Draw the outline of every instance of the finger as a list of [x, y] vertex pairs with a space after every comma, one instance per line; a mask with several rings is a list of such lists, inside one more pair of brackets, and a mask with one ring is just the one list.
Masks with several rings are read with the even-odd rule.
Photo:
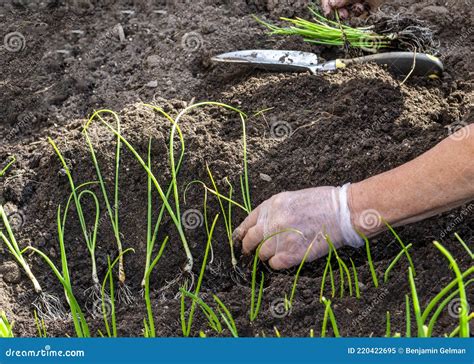
[[281, 253], [279, 253], [274, 256], [269, 260], [269, 264], [271, 268], [275, 270], [279, 270], [288, 269], [297, 265], [301, 263], [302, 258], [299, 258], [295, 256], [289, 254], [285, 252]]
[[261, 205], [260, 205], [255, 209], [254, 209], [240, 225], [240, 226], [235, 229], [232, 235], [233, 241], [242, 241], [249, 229], [256, 225], [259, 215], [261, 207]]
[[276, 238], [275, 237], [263, 243], [262, 247], [260, 249], [259, 253], [259, 257], [262, 261], [266, 261], [273, 257], [275, 255], [277, 248]]
[[244, 254], [248, 254], [252, 251], [256, 249], [259, 244], [263, 239], [263, 226], [259, 225], [256, 225], [249, 229], [244, 237], [242, 241], [242, 249], [244, 253]]

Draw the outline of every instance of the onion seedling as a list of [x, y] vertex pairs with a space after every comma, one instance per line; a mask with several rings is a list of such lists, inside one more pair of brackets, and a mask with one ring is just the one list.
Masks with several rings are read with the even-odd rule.
[[462, 275], [458, 265], [456, 261], [453, 257], [440, 243], [435, 241], [434, 244], [439, 251], [445, 256], [450, 263], [457, 280], [459, 291], [459, 295], [461, 307], [461, 311], [459, 314], [459, 322], [460, 320], [459, 329], [459, 336], [465, 338], [469, 337], [469, 331], [468, 314], [469, 316], [468, 307], [469, 307]]
[[0, 177], [3, 177], [10, 167], [16, 162], [16, 158], [13, 156], [12, 156], [8, 164], [1, 170], [0, 171]]
[[[100, 211], [99, 202], [94, 192], [87, 190], [78, 193], [78, 190], [82, 187], [95, 182], [90, 182], [77, 187], [76, 186], [72, 177], [71, 171], [59, 149], [55, 143], [50, 137], [48, 140], [60, 160], [62, 166], [68, 179], [70, 186], [72, 192], [65, 209], [61, 231], [64, 232], [66, 221], [66, 216], [67, 216], [71, 201], [71, 196], [75, 203], [76, 211], [78, 215], [83, 236], [90, 254], [92, 263], [92, 282], [93, 280], [92, 293], [93, 297], [97, 296], [100, 291], [100, 284], [97, 272], [95, 254], [97, 234], [99, 225]], [[83, 210], [81, 200], [86, 195], [91, 197], [95, 206], [95, 218], [92, 233], [88, 229]]]
[[329, 270], [330, 275], [331, 291], [331, 297], [334, 298], [335, 296], [335, 287], [334, 276], [331, 264], [332, 252], [332, 247], [330, 247], [325, 268], [323, 274], [321, 283], [320, 294], [320, 300], [318, 301], [322, 302], [324, 291], [326, 280], [327, 274]]
[[[433, 314], [429, 322], [428, 326], [427, 337], [431, 337], [432, 334], [436, 323], [439, 316], [442, 312], [445, 307], [452, 302], [452, 301], [459, 293], [459, 289], [457, 289], [446, 297], [440, 304], [436, 310]], [[474, 279], [471, 279], [466, 282], [465, 282], [464, 286], [467, 288], [470, 284], [474, 283]]]
[[33, 284], [35, 292], [38, 294], [42, 294], [42, 289], [39, 283], [36, 278], [33, 274], [29, 265], [26, 261], [18, 244], [16, 240], [8, 220], [8, 218], [3, 206], [0, 205], [0, 215], [2, 219], [3, 224], [8, 234], [8, 239], [2, 231], [0, 231], [0, 236], [4, 242], [7, 246], [10, 252], [21, 266], [24, 270], [26, 274]]
[[411, 337], [411, 317], [410, 300], [409, 295], [405, 295], [405, 301], [406, 319], [406, 337], [409, 338]]
[[[447, 337], [452, 338], [459, 334], [459, 333], [461, 329], [461, 325], [457, 326]], [[467, 322], [469, 325], [469, 323], [473, 318], [474, 320], [474, 313], [471, 313], [467, 318]]]
[[[120, 288], [120, 296], [126, 303], [130, 303], [133, 301], [131, 292], [125, 284], [126, 278], [122, 251], [123, 253], [119, 221], [119, 210], [120, 205], [119, 198], [119, 175], [121, 155], [122, 143], [118, 134], [116, 140], [114, 181], [113, 200], [113, 205], [111, 203], [96, 155], [92, 142], [87, 131], [87, 126], [83, 130], [96, 172], [100, 187], [114, 234], [118, 250], [118, 254], [120, 258], [119, 263], [118, 277], [121, 285]], [[97, 117], [103, 120], [100, 115], [103, 113], [110, 113], [116, 121], [116, 130], [119, 135], [121, 132], [121, 125], [119, 116], [111, 110], [100, 110], [95, 112], [90, 118], [88, 122], [89, 123]]]
[[[194, 293], [195, 296], [199, 296], [199, 294], [207, 263], [207, 259], [209, 254], [210, 248], [212, 242], [212, 238], [215, 226], [219, 217], [217, 214], [211, 226], [210, 233], [208, 237], [204, 255], [202, 264], [200, 272]], [[191, 307], [188, 318], [186, 320], [185, 309], [185, 296], [183, 293], [181, 296], [181, 314], [180, 316], [183, 335], [187, 338], [190, 334], [196, 305], [196, 303], [193, 299]]]
[[152, 271], [157, 264], [161, 258], [165, 247], [166, 247], [168, 241], [168, 237], [166, 237], [163, 242], [158, 253], [149, 266], [145, 274], [145, 299], [147, 311], [148, 319], [148, 323], [144, 326], [146, 327], [147, 337], [152, 337], [152, 338], [156, 337], [155, 327], [151, 302], [150, 295], [150, 276]]
[[474, 254], [461, 237], [456, 233], [454, 235], [464, 248], [470, 257], [474, 260]]
[[290, 27], [280, 27], [266, 22], [254, 16], [257, 21], [269, 29], [271, 35], [295, 35], [303, 37], [304, 41], [317, 44], [333, 46], [342, 46], [349, 45], [353, 47], [371, 50], [375, 52], [380, 48], [388, 48], [392, 43], [392, 39], [393, 35], [382, 35], [374, 32], [372, 27], [363, 27], [353, 28], [328, 19], [322, 16], [310, 7], [309, 9], [313, 16], [313, 21], [309, 21], [301, 18], [292, 19], [283, 17], [279, 19], [290, 23]]
[[388, 310], [386, 313], [386, 331], [385, 336], [386, 338], [390, 338], [391, 336], [391, 322], [390, 313]]
[[37, 329], [38, 335], [41, 338], [45, 338], [47, 337], [47, 333], [45, 323], [43, 318], [39, 318], [36, 310], [34, 310], [34, 314], [35, 324]]
[[412, 270], [414, 276], [416, 276], [416, 274], [413, 262], [409, 253], [408, 254], [408, 250], [403, 242], [399, 236], [391, 226], [391, 225], [382, 218], [380, 219], [383, 221], [390, 231], [395, 237], [398, 242], [402, 248], [402, 251], [405, 255], [406, 256]]
[[226, 306], [219, 298], [217, 295], [213, 295], [214, 300], [218, 304], [218, 308], [217, 309], [222, 318], [232, 335], [232, 336], [236, 338], [239, 337], [236, 325], [232, 315], [230, 311]]
[[298, 268], [296, 273], [289, 298], [285, 295], [284, 305], [287, 312], [291, 309], [296, 291], [296, 289], [300, 274], [304, 264], [306, 262], [308, 255], [312, 248], [314, 242], [312, 242], [308, 247]]
[[59, 298], [43, 291], [43, 289], [34, 275], [30, 267], [23, 254], [24, 250], [21, 250], [15, 237], [11, 227], [6, 213], [1, 204], [0, 207], [0, 217], [6, 230], [8, 237], [0, 230], [0, 237], [6, 245], [10, 252], [23, 269], [27, 276], [33, 284], [34, 290], [38, 297], [33, 303], [42, 317], [46, 317], [55, 318], [64, 315], [64, 311]]
[[351, 297], [353, 295], [352, 286], [352, 282], [351, 275], [347, 266], [344, 262], [339, 256], [336, 249], [329, 236], [330, 235], [326, 235], [325, 237], [327, 242], [332, 250], [333, 250], [337, 261], [339, 266], [340, 279], [341, 283], [340, 293], [341, 297], [342, 298], [344, 294], [344, 273], [345, 273], [348, 281], [349, 289], [349, 293]]
[[327, 325], [328, 317], [330, 321], [333, 329], [334, 335], [336, 338], [340, 336], [337, 324], [334, 313], [331, 307], [331, 301], [326, 299], [324, 296], [322, 300], [325, 306], [325, 310], [323, 320], [321, 335], [322, 338], [326, 337]]
[[61, 271], [58, 269], [48, 256], [38, 249], [32, 247], [28, 247], [24, 250], [31, 250], [40, 255], [49, 266], [64, 288], [67, 301], [69, 305], [75, 329], [77, 336], [81, 338], [90, 337], [89, 328], [84, 315], [73, 293], [70, 277], [66, 253], [64, 241], [64, 232], [62, 228], [61, 209], [59, 205], [57, 215], [57, 222], [61, 261]]
[[281, 335], [279, 331], [275, 325], [274, 327], [274, 331], [277, 338], [281, 338]]
[[408, 270], [408, 274], [410, 287], [412, 295], [413, 306], [415, 315], [415, 321], [416, 319], [418, 337], [426, 337], [425, 332], [426, 330], [422, 319], [421, 312], [420, 304], [419, 302], [414, 279], [414, 275], [411, 267], [409, 267]]
[[[452, 281], [440, 292], [429, 302], [426, 308], [423, 312], [422, 317], [422, 321], [425, 322], [432, 311], [438, 302], [443, 299], [444, 296], [457, 285], [458, 285], [458, 281], [457, 278]], [[463, 279], [468, 277], [469, 276], [474, 273], [474, 267], [471, 267], [465, 271], [461, 276]]]
[[191, 299], [196, 302], [196, 303], [201, 309], [204, 315], [205, 315], [212, 330], [216, 331], [218, 333], [222, 333], [222, 326], [217, 316], [212, 308], [208, 305], [199, 297], [187, 291], [182, 287], [180, 290], [182, 294], [183, 294]]
[[354, 279], [354, 283], [356, 294], [356, 298], [359, 299], [360, 297], [360, 290], [358, 276], [357, 270], [353, 261], [351, 257], [350, 259], [353, 271]]
[[376, 271], [375, 270], [371, 254], [370, 246], [368, 238], [364, 236], [365, 235], [359, 233], [360, 236], [364, 239], [365, 243], [367, 257], [370, 270], [372, 278], [375, 288], [378, 288], [379, 285]]
[[206, 163], [206, 167], [212, 186], [217, 193], [216, 195], [221, 211], [223, 217], [228, 241], [230, 248], [231, 256], [231, 260], [232, 266], [235, 272], [240, 276], [243, 276], [237, 265], [237, 260], [235, 256], [234, 247], [233, 237], [232, 216], [232, 203], [228, 201], [232, 201], [233, 189], [232, 185], [227, 178], [225, 180], [229, 186], [229, 196], [227, 201], [228, 203], [227, 210], [225, 207], [222, 200], [216, 183], [214, 179], [211, 171], [208, 165]]
[[390, 272], [397, 263], [405, 253], [406, 256], [406, 251], [412, 247], [412, 244], [410, 244], [408, 245], [400, 251], [390, 264], [386, 270], [384, 274], [384, 282], [385, 284], [388, 280], [388, 277]]
[[3, 310], [0, 314], [0, 338], [13, 338], [14, 336], [13, 332], [13, 328], [14, 322], [10, 323], [4, 311]]
[[250, 317], [250, 321], [253, 322], [256, 318], [259, 312], [261, 305], [263, 293], [264, 275], [261, 271], [261, 278], [257, 298], [255, 293], [256, 289], [257, 266], [259, 258], [259, 253], [261, 248], [263, 244], [267, 239], [260, 243], [256, 250], [253, 261], [252, 271], [251, 286], [251, 294]]
[[[133, 248], [128, 248], [121, 253], [121, 255], [117, 256], [113, 262], [111, 263], [109, 255], [107, 258], [108, 265], [108, 269], [101, 286], [101, 309], [106, 331], [108, 337], [117, 337], [116, 315], [115, 304], [115, 294], [113, 274], [112, 272], [114, 268], [120, 261], [122, 257], [120, 256], [130, 252], [135, 252]], [[106, 289], [107, 281], [109, 284], [109, 294], [106, 293]], [[108, 315], [110, 315], [111, 322], [109, 325]], [[104, 337], [104, 336], [99, 330], [100, 337]], [[112, 330], [109, 328], [112, 327]]]

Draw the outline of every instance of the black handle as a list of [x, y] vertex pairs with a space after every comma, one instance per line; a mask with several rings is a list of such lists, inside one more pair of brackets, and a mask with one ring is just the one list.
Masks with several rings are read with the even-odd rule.
[[354, 63], [374, 63], [387, 66], [390, 71], [400, 75], [408, 75], [413, 70], [412, 75], [421, 76], [426, 76], [432, 78], [438, 77], [443, 73], [444, 69], [443, 63], [436, 57], [424, 53], [404, 52], [388, 52], [350, 59], [344, 59], [338, 60], [338, 69]]

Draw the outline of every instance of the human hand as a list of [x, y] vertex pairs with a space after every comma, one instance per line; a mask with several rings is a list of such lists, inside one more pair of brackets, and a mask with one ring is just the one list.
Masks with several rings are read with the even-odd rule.
[[352, 16], [358, 16], [362, 15], [365, 11], [375, 9], [380, 6], [383, 0], [321, 0], [321, 6], [323, 10], [324, 15], [326, 16], [330, 15], [333, 11], [337, 10], [339, 14], [342, 19], [346, 19]]
[[264, 241], [259, 251], [260, 260], [268, 261], [272, 268], [278, 270], [290, 268], [301, 263], [307, 251], [308, 253], [306, 261], [309, 262], [326, 255], [329, 251], [329, 245], [326, 240], [327, 235], [336, 249], [346, 244], [356, 247], [362, 246], [362, 240], [352, 227], [347, 200], [347, 192], [349, 185], [342, 187], [321, 187], [277, 194], [264, 202], [255, 209], [234, 232], [234, 241], [242, 241], [243, 252], [247, 254], [254, 250]]

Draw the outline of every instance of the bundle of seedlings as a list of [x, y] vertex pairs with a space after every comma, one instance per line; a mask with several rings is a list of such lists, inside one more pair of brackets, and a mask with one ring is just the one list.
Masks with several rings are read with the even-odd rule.
[[378, 13], [370, 17], [370, 26], [368, 18], [365, 22], [364, 26], [354, 27], [342, 24], [337, 13], [335, 21], [326, 18], [310, 7], [309, 10], [313, 16], [312, 21], [299, 18], [279, 18], [283, 21], [288, 22], [289, 26], [283, 27], [268, 23], [256, 17], [257, 21], [269, 29], [271, 35], [294, 35], [302, 37], [304, 41], [315, 44], [331, 46], [343, 46], [347, 48], [358, 49], [373, 53], [377, 53], [380, 49], [403, 50], [430, 53], [436, 53], [437, 45], [434, 39], [433, 31], [427, 27], [420, 21], [405, 17], [399, 14], [392, 16], [382, 13]]

